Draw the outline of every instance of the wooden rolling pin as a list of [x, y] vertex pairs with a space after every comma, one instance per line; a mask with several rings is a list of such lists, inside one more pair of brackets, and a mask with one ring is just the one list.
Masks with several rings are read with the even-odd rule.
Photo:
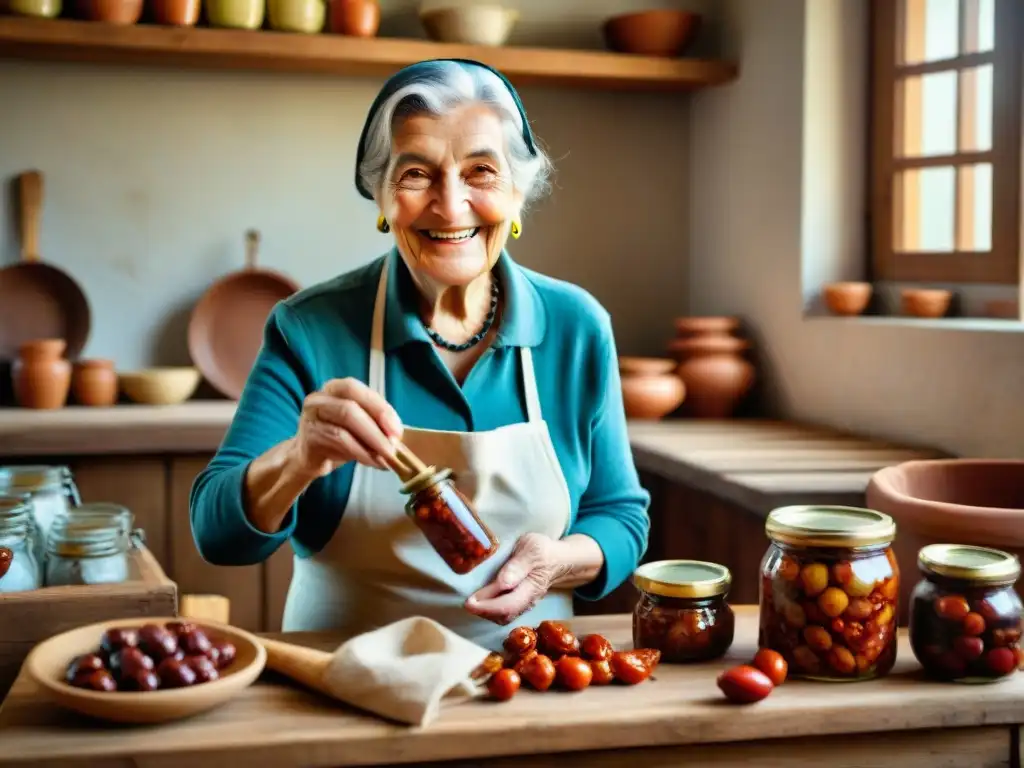
[[335, 654], [261, 637], [259, 641], [267, 653], [266, 667], [287, 677], [315, 691], [334, 697], [334, 693], [324, 680], [324, 675]]

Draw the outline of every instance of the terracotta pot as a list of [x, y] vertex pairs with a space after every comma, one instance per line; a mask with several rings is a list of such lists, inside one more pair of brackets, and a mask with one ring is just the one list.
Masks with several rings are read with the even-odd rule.
[[200, 0], [151, 0], [151, 6], [154, 22], [159, 25], [187, 27], [197, 25], [200, 11]]
[[22, 345], [19, 351], [19, 356], [12, 365], [12, 381], [15, 400], [21, 407], [36, 409], [56, 409], [65, 406], [69, 392], [71, 376], [71, 363], [61, 357], [66, 346], [63, 340], [40, 340]]
[[707, 317], [679, 317], [674, 320], [675, 329], [679, 337], [702, 334], [732, 334], [738, 330], [740, 323], [739, 318], [722, 316], [709, 316]]
[[936, 318], [943, 317], [947, 312], [951, 303], [952, 295], [950, 291], [938, 289], [904, 289], [901, 293], [903, 311], [909, 315], [924, 318]]
[[724, 335], [708, 335], [674, 340], [671, 344], [672, 348], [683, 360], [677, 372], [686, 385], [687, 397], [686, 410], [688, 414], [700, 418], [723, 419], [731, 417], [742, 400], [747, 395], [755, 380], [755, 366], [741, 356], [750, 346], [746, 340]]
[[[910, 596], [917, 579], [917, 555], [921, 547], [934, 543], [957, 543], [991, 547], [1006, 551], [1024, 559], [1024, 460], [939, 459], [926, 461], [913, 461], [881, 469], [873, 475], [866, 492], [866, 502], [869, 507], [887, 513], [896, 521], [898, 533], [894, 547], [902, 574], [900, 606], [901, 618], [906, 619]], [[1017, 590], [1024, 598], [1024, 586], [1018, 581]]]
[[378, 0], [330, 0], [328, 25], [330, 32], [337, 34], [360, 37], [372, 37], [377, 34], [380, 23], [380, 9]]
[[619, 356], [618, 361], [619, 371], [623, 376], [634, 375], [655, 375], [673, 373], [677, 365], [675, 360], [668, 358], [637, 357], [625, 356]]
[[119, 390], [119, 380], [112, 361], [108, 360], [97, 359], [79, 361], [73, 366], [71, 382], [71, 392], [75, 400], [80, 404], [86, 406], [111, 406], [117, 402]]
[[841, 282], [824, 285], [823, 298], [826, 305], [833, 314], [844, 316], [853, 316], [860, 315], [866, 308], [871, 298], [873, 291], [873, 287], [870, 283], [860, 282]]
[[629, 374], [622, 376], [621, 382], [626, 418], [642, 420], [658, 420], [677, 409], [683, 402], [686, 396], [686, 388], [682, 380], [672, 372], [660, 374]]
[[135, 25], [141, 17], [144, 5], [142, 0], [78, 0], [78, 7], [79, 15], [86, 20], [121, 25]]

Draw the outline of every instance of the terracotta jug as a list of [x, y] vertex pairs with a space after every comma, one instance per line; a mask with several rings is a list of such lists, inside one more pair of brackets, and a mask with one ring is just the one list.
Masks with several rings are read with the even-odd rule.
[[44, 339], [26, 342], [19, 347], [19, 355], [12, 365], [12, 382], [16, 402], [22, 407], [36, 409], [56, 409], [64, 406], [69, 393], [71, 376], [71, 364], [62, 357], [67, 343], [62, 339]]
[[372, 37], [376, 35], [380, 25], [380, 9], [378, 0], [330, 0], [329, 13], [329, 28], [332, 33], [360, 37]]
[[697, 418], [720, 419], [730, 418], [755, 382], [755, 367], [741, 355], [750, 346], [748, 341], [728, 335], [708, 334], [675, 340], [672, 344], [672, 349], [682, 360], [677, 372], [686, 385], [687, 397], [684, 411]]
[[72, 369], [71, 392], [75, 400], [81, 405], [102, 407], [114, 405], [117, 401], [119, 392], [119, 380], [112, 361], [100, 359], [78, 361]]

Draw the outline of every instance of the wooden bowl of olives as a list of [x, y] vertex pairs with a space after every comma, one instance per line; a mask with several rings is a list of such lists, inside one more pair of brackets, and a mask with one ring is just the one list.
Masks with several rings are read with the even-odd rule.
[[153, 724], [186, 718], [219, 706], [253, 683], [260, 675], [266, 663], [266, 651], [253, 635], [237, 628], [210, 621], [195, 622], [177, 618], [140, 618], [106, 621], [70, 630], [39, 643], [24, 661], [27, 672], [51, 702], [84, 715], [111, 722], [141, 724]]

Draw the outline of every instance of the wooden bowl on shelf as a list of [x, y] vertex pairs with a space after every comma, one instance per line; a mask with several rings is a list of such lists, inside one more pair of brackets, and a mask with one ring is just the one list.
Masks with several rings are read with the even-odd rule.
[[668, 58], [679, 56], [693, 40], [700, 29], [702, 17], [696, 13], [666, 9], [624, 13], [609, 18], [604, 22], [603, 31], [606, 46], [616, 52]]
[[867, 307], [873, 292], [873, 286], [866, 282], [838, 282], [825, 285], [823, 289], [823, 300], [827, 307], [833, 314], [841, 316], [856, 316], [862, 314]]
[[119, 373], [121, 390], [135, 403], [150, 405], [168, 405], [181, 403], [189, 399], [194, 393], [200, 382], [200, 373], [195, 367], [165, 367]]
[[68, 666], [77, 656], [98, 651], [104, 631], [111, 628], [138, 628], [147, 624], [160, 624], [186, 620], [176, 617], [147, 617], [105, 621], [71, 630], [45, 640], [31, 651], [25, 661], [25, 669], [49, 701], [63, 708], [104, 721], [133, 724], [153, 724], [182, 719], [207, 711], [225, 703], [256, 681], [266, 664], [266, 651], [253, 634], [227, 625], [207, 621], [193, 622], [206, 631], [211, 638], [230, 641], [236, 647], [236, 657], [230, 665], [220, 671], [219, 679], [185, 688], [163, 689], [147, 692], [103, 692], [77, 688], [65, 682], [64, 677]]
[[494, 4], [483, 4], [467, 6], [423, 7], [419, 12], [421, 24], [430, 39], [439, 42], [489, 46], [499, 46], [504, 44], [510, 35], [519, 14], [517, 10]]

